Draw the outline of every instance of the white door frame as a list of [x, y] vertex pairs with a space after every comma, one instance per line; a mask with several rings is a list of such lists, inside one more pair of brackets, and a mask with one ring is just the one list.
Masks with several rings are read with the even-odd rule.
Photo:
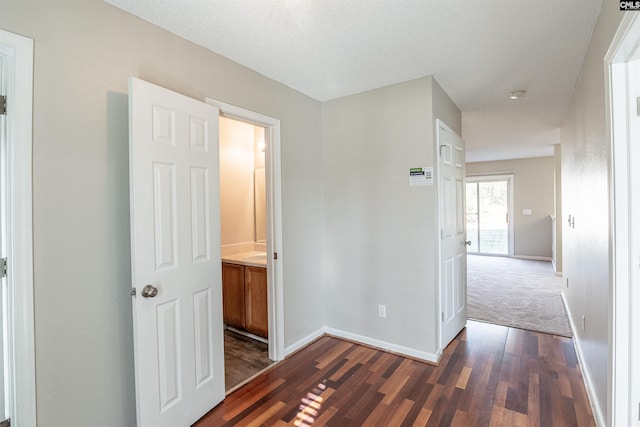
[[9, 350], [9, 370], [12, 375], [9, 386], [10, 401], [9, 405], [13, 425], [28, 426], [36, 426], [35, 357], [33, 279], [32, 196], [32, 113], [33, 83], [33, 40], [0, 30], [0, 54], [7, 67], [7, 113], [6, 118], [7, 130], [6, 165], [7, 169], [6, 182], [7, 226], [6, 235], [8, 266], [7, 284], [9, 293], [9, 328], [8, 332]]
[[[513, 174], [480, 174], [476, 175], [466, 175], [466, 183], [472, 182], [501, 181], [508, 181], [508, 199], [507, 203], [508, 219], [508, 257], [514, 257], [514, 202], [513, 191], [514, 183]], [[485, 254], [479, 251], [479, 254], [484, 255], [494, 255], [492, 254]]]
[[[280, 135], [280, 120], [210, 98], [206, 98], [206, 102], [219, 108], [221, 116], [260, 126], [265, 128], [265, 140], [266, 144], [265, 153], [267, 232], [268, 316], [268, 324], [269, 332], [268, 336], [269, 356], [271, 360], [279, 361], [284, 359], [284, 301], [282, 225], [281, 182]], [[274, 260], [273, 254], [277, 254], [277, 260]]]
[[[607, 425], [640, 426], [640, 370], [636, 363], [640, 355], [640, 313], [637, 309], [640, 305], [640, 225], [637, 220], [640, 216], [640, 175], [637, 168], [640, 161], [640, 150], [636, 144], [640, 134], [640, 127], [635, 96], [640, 95], [640, 83], [637, 74], [640, 67], [630, 70], [628, 64], [640, 58], [640, 20], [637, 13], [625, 13], [604, 61], [605, 69], [605, 87], [607, 103], [607, 131], [611, 138], [610, 191], [610, 225], [611, 247], [609, 263], [610, 275], [610, 301], [609, 379]], [[597, 414], [603, 423], [603, 414]]]

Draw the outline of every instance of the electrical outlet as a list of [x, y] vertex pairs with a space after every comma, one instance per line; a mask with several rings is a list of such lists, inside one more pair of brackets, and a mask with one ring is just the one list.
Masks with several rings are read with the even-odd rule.
[[378, 317], [382, 318], [386, 318], [386, 306], [381, 304], [379, 304], [378, 307]]
[[585, 327], [586, 323], [585, 315], [582, 315], [582, 331], [585, 331]]

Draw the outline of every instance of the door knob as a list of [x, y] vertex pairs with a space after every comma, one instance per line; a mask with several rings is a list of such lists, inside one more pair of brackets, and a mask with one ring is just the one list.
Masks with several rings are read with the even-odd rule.
[[151, 285], [148, 284], [142, 289], [141, 294], [144, 298], [152, 298], [158, 295], [158, 289], [155, 287]]
[[469, 240], [467, 240], [466, 242], [465, 240], [465, 245], [469, 246], [473, 243]]

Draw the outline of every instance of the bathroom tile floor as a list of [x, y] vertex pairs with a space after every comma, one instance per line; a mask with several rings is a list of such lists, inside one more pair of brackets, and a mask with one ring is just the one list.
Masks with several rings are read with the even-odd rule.
[[225, 380], [226, 390], [230, 390], [237, 385], [261, 371], [273, 363], [268, 356], [268, 345], [225, 329], [224, 348], [225, 346]]

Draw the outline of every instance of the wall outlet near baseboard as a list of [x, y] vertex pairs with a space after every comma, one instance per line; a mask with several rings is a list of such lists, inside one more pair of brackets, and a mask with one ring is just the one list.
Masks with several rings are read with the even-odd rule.
[[382, 318], [386, 318], [386, 306], [382, 304], [379, 304], [378, 307], [378, 317]]

